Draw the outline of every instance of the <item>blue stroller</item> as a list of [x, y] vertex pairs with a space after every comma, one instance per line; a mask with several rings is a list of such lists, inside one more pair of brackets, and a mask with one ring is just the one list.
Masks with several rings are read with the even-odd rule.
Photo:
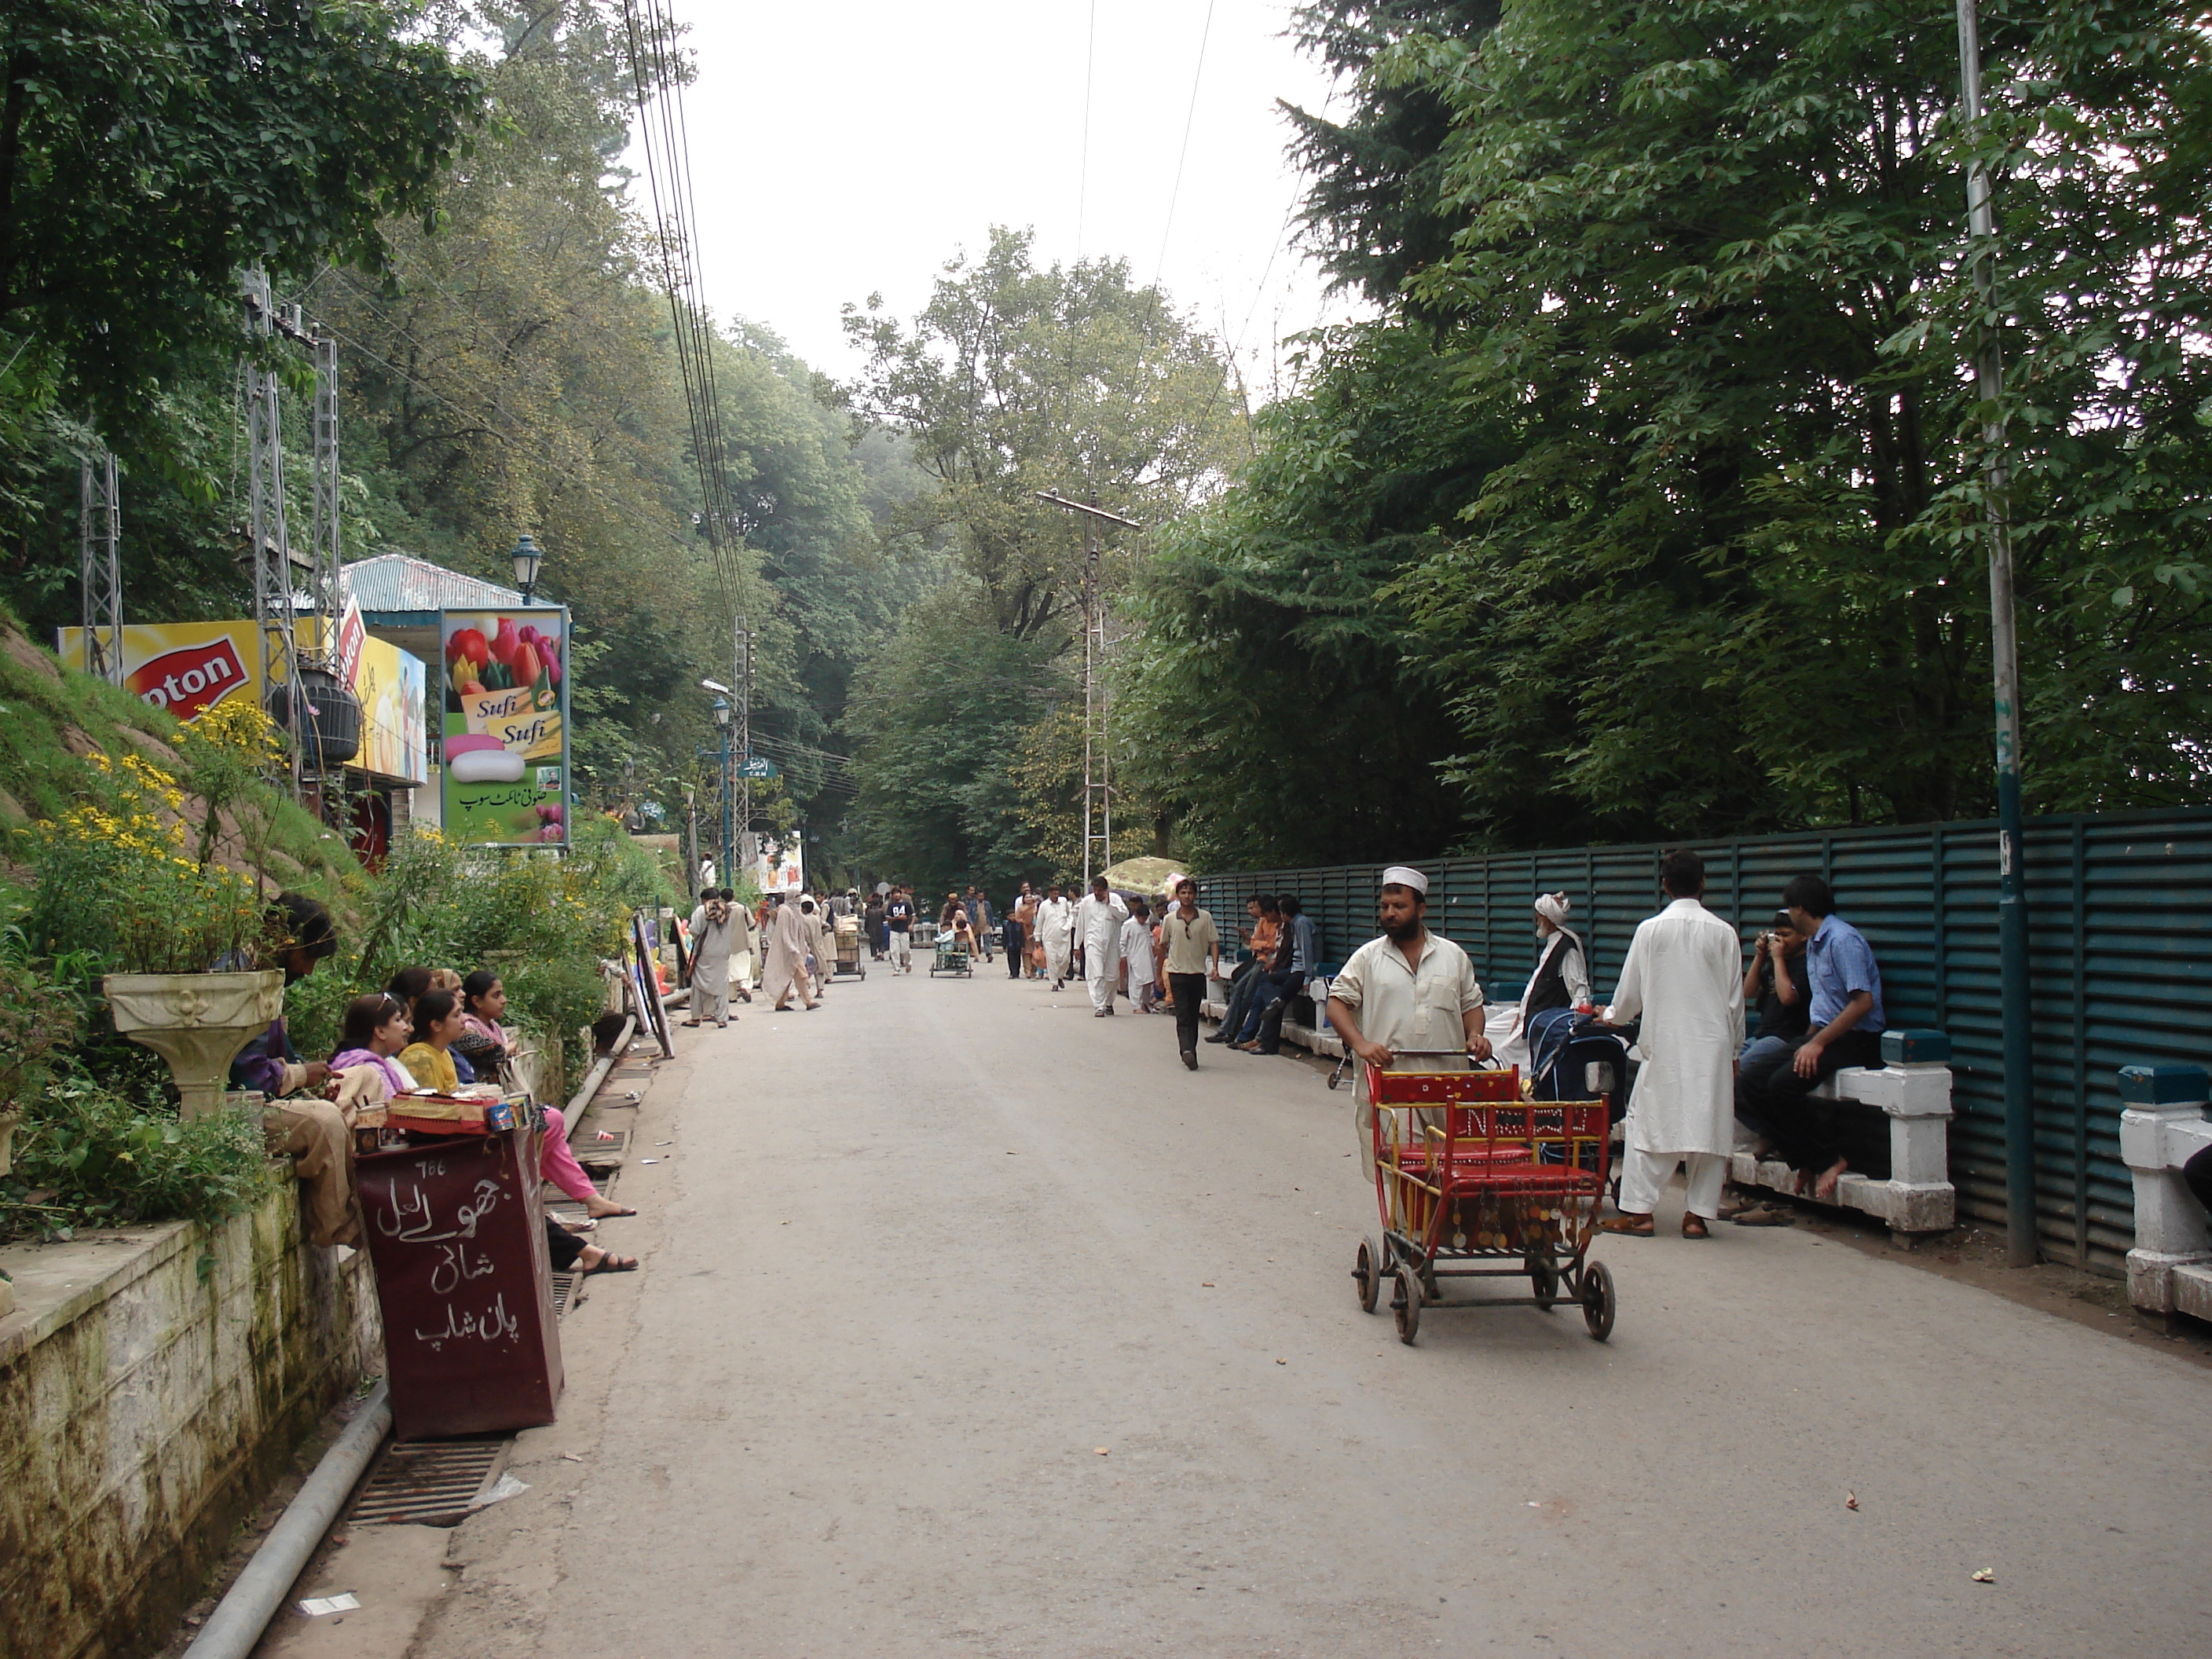
[[1618, 1122], [1625, 1115], [1633, 1073], [1627, 1038], [1620, 1030], [1600, 1024], [1595, 1017], [1564, 1008], [1543, 1011], [1531, 1018], [1529, 1036], [1534, 1097], [1540, 1100], [1585, 1100], [1604, 1096], [1608, 1099], [1612, 1121]]

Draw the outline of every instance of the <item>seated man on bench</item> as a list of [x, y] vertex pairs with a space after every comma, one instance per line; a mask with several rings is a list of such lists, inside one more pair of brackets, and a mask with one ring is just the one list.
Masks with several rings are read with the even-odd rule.
[[1795, 1043], [1790, 1064], [1774, 1067], [1757, 1080], [1747, 1074], [1737, 1090], [1737, 1116], [1773, 1143], [1778, 1155], [1795, 1169], [1814, 1175], [1814, 1197], [1832, 1202], [1841, 1176], [1854, 1166], [1845, 1147], [1858, 1153], [1860, 1167], [1869, 1175], [1886, 1175], [1887, 1137], [1854, 1135], [1834, 1102], [1813, 1099], [1811, 1091], [1840, 1068], [1880, 1065], [1880, 1035], [1886, 1024], [1879, 969], [1870, 946], [1857, 930], [1834, 914], [1833, 893], [1823, 878], [1808, 874], [1791, 879], [1783, 896], [1796, 933], [1807, 941], [1803, 960], [1810, 1030]]

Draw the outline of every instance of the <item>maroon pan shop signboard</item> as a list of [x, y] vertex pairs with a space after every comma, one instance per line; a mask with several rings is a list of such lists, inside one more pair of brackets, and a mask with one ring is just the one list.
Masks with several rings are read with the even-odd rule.
[[364, 1156], [357, 1163], [357, 1184], [378, 1285], [396, 1437], [403, 1440], [500, 1431], [552, 1423], [563, 1377], [538, 1186], [538, 1130], [525, 1127]]

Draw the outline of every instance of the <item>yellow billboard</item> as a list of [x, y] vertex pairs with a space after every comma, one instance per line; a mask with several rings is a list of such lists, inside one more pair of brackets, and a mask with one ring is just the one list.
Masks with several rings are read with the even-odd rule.
[[[122, 632], [125, 689], [186, 722], [232, 697], [261, 702], [258, 637], [253, 623], [243, 620], [156, 624], [127, 624]], [[362, 745], [348, 769], [392, 781], [418, 785], [427, 781], [426, 673], [422, 661], [384, 641], [362, 637], [351, 655], [351, 688], [362, 707]], [[82, 630], [66, 627], [58, 630], [58, 650], [65, 661], [82, 661]], [[317, 649], [319, 618], [301, 618], [298, 631], [302, 648]]]

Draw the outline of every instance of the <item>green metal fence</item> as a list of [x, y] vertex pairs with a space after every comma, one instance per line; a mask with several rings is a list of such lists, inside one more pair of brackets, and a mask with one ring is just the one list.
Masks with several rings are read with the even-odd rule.
[[[2030, 904], [2038, 1224], [2045, 1257], [2109, 1273], [2120, 1272], [2133, 1232], [2131, 1182], [2118, 1155], [2116, 1069], [2131, 1063], [2204, 1063], [2212, 1047], [2212, 809], [2033, 818], [2027, 828], [2025, 872]], [[1956, 1082], [1949, 1157], [1963, 1214], [2002, 1227], [2006, 1197], [1993, 821], [1887, 829], [1839, 830], [1694, 844], [1709, 865], [1708, 906], [1735, 921], [1747, 942], [1767, 921], [1791, 875], [1815, 871], [1835, 887], [1839, 913], [1863, 930], [1878, 952], [1890, 1024], [1941, 1027], [1953, 1037]], [[1530, 903], [1538, 892], [1565, 890], [1590, 952], [1596, 995], [1607, 995], [1637, 923], [1658, 909], [1659, 843], [1425, 860], [1432, 924], [1466, 948], [1493, 1000], [1516, 999], [1535, 958]], [[1224, 920], [1255, 892], [1295, 892], [1324, 929], [1324, 959], [1339, 960], [1371, 935], [1379, 864], [1217, 875], [1204, 882], [1205, 902]]]

